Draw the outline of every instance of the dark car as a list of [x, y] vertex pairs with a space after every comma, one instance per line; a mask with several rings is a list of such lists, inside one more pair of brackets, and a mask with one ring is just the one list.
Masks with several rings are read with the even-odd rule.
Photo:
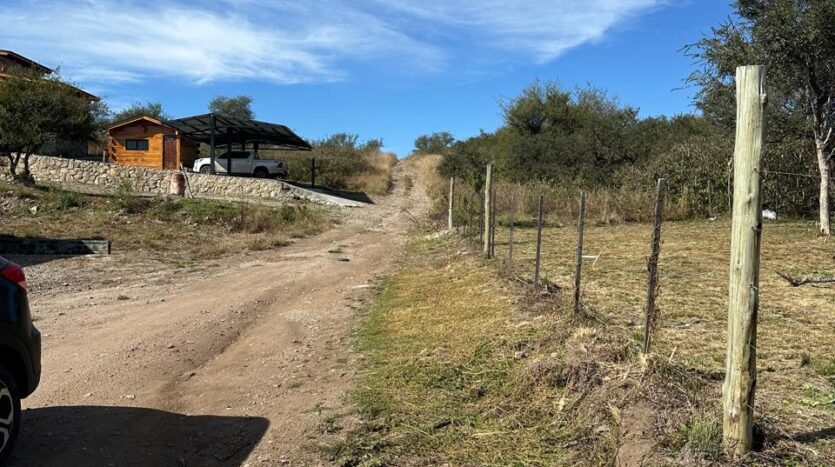
[[36, 388], [40, 380], [41, 366], [41, 335], [32, 323], [29, 306], [24, 272], [20, 266], [0, 256], [0, 464], [7, 458], [12, 449], [20, 429], [21, 407], [21, 399], [28, 397]]

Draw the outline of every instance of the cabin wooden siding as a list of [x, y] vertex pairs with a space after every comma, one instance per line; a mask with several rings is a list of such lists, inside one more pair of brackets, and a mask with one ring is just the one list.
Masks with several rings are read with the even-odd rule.
[[[198, 156], [198, 144], [179, 135], [175, 129], [145, 120], [138, 120], [109, 130], [108, 136], [107, 161], [125, 165], [163, 169], [163, 145], [165, 136], [177, 136], [175, 161], [175, 168], [181, 164], [187, 167], [191, 167]], [[128, 139], [148, 140], [148, 150], [126, 150], [126, 143]]]

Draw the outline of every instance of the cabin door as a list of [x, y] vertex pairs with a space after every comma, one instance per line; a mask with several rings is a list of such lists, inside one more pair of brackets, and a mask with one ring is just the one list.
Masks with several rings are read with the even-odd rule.
[[177, 137], [174, 135], [163, 135], [163, 169], [177, 169]]

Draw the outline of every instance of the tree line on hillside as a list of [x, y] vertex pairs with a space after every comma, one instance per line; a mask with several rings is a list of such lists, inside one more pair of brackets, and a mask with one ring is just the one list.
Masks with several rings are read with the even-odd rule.
[[622, 104], [602, 90], [589, 87], [566, 91], [554, 83], [533, 82], [514, 98], [502, 102], [503, 125], [498, 129], [452, 144], [441, 144], [437, 134], [420, 137], [416, 142], [415, 153], [437, 152], [446, 154], [440, 168], [442, 175], [462, 177], [480, 191], [486, 163], [493, 162], [499, 179], [511, 182], [544, 182], [580, 188], [605, 188], [628, 191], [651, 190], [657, 177], [668, 178], [671, 197], [692, 204], [694, 214], [707, 214], [726, 205], [721, 201], [728, 198], [736, 112], [734, 75], [736, 66], [747, 64], [767, 65], [767, 145], [764, 157], [764, 199], [767, 206], [791, 215], [808, 215], [818, 209], [821, 234], [829, 234], [831, 169], [835, 150], [835, 3], [830, 0], [738, 0], [734, 5], [737, 15], [711, 31], [704, 39], [685, 48], [700, 64], [687, 81], [699, 88], [694, 102], [701, 115], [639, 118], [638, 109]]

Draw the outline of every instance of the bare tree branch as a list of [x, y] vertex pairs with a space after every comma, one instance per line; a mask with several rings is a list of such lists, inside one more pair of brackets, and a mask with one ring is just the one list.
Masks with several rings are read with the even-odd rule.
[[798, 287], [809, 284], [826, 284], [835, 283], [835, 277], [810, 276], [801, 278], [795, 278], [789, 275], [779, 271], [777, 271], [777, 274], [789, 283], [793, 287]]

